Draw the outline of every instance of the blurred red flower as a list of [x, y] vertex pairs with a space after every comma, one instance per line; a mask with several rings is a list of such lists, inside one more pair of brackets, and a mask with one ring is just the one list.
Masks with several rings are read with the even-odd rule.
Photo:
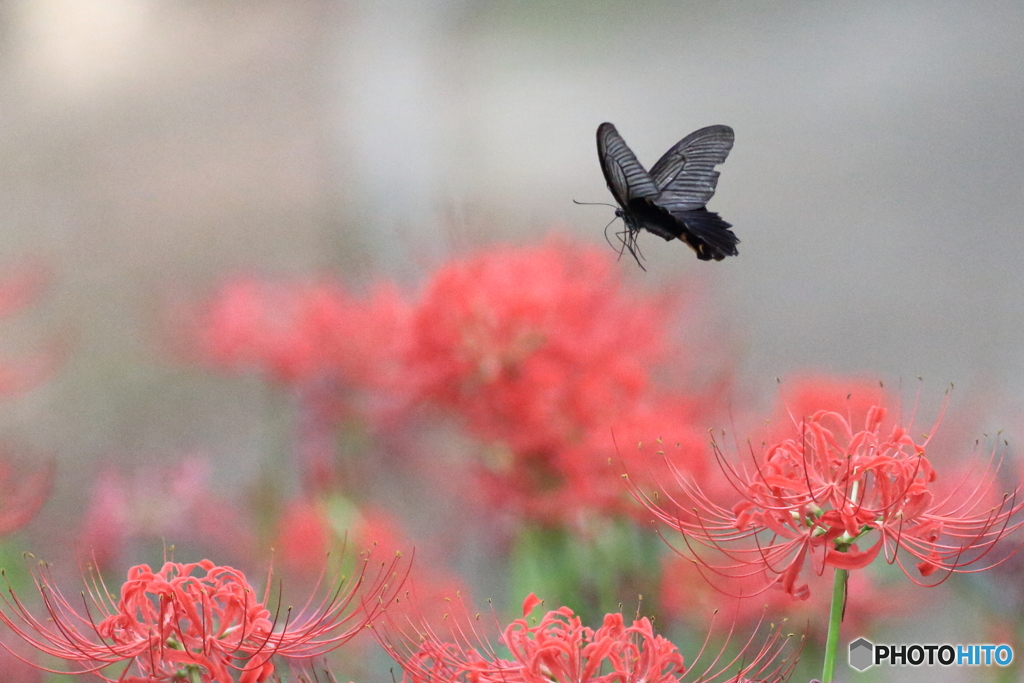
[[652, 364], [662, 359], [667, 348], [665, 325], [668, 313], [665, 300], [643, 296], [627, 289], [612, 259], [598, 249], [552, 240], [537, 248], [499, 247], [444, 266], [430, 280], [413, 316], [409, 372], [422, 397], [455, 410], [478, 436], [505, 442], [516, 454], [550, 453], [581, 438], [586, 429], [615, 417], [648, 389]]
[[384, 380], [401, 355], [398, 348], [404, 339], [401, 333], [407, 312], [401, 296], [393, 288], [380, 287], [365, 299], [355, 297], [338, 284], [325, 280], [314, 282], [263, 282], [253, 278], [240, 278], [226, 283], [195, 319], [199, 358], [215, 366], [234, 371], [258, 371], [279, 382], [295, 384], [332, 378], [356, 385], [371, 385]]
[[[336, 582], [310, 597], [302, 609], [283, 608], [279, 597], [272, 605], [270, 576], [262, 599], [240, 571], [205, 560], [190, 564], [168, 562], [157, 572], [142, 564], [130, 569], [117, 602], [94, 570], [82, 596], [87, 613], [78, 613], [75, 601], [68, 600], [55, 584], [45, 564], [32, 573], [46, 609], [46, 618], [36, 618], [8, 586], [0, 613], [0, 620], [35, 649], [68, 662], [75, 668], [65, 673], [92, 673], [106, 681], [133, 682], [199, 680], [217, 683], [260, 683], [274, 673], [273, 657], [309, 659], [341, 646], [360, 632], [391, 601], [403, 578], [397, 575], [398, 557], [372, 571], [366, 556], [353, 580]], [[128, 665], [112, 679], [101, 670], [117, 662]]]
[[544, 523], [570, 522], [587, 513], [616, 514], [634, 508], [617, 480], [621, 468], [608, 466], [608, 458], [619, 458], [611, 434], [621, 432], [625, 438], [654, 439], [641, 428], [656, 428], [668, 441], [705, 441], [691, 426], [702, 402], [655, 389], [651, 375], [662, 361], [672, 360], [673, 371], [691, 366], [687, 354], [669, 342], [668, 323], [682, 302], [679, 296], [646, 293], [627, 287], [612, 257], [602, 250], [552, 239], [539, 247], [497, 247], [444, 265], [432, 276], [415, 302], [407, 302], [392, 288], [378, 288], [371, 296], [359, 298], [332, 282], [272, 284], [244, 278], [228, 283], [193, 321], [200, 356], [208, 363], [234, 370], [254, 369], [290, 386], [299, 402], [298, 443], [304, 492], [333, 492], [344, 478], [336, 471], [337, 423], [354, 411], [374, 419], [401, 414], [411, 405], [432, 406], [453, 414], [483, 444], [477, 470], [480, 497], [495, 508]]
[[408, 375], [421, 400], [451, 411], [485, 446], [478, 470], [482, 497], [494, 507], [542, 523], [571, 522], [588, 513], [617, 514], [626, 509], [618, 476], [622, 468], [609, 466], [609, 458], [619, 459], [612, 436], [621, 433], [624, 442], [637, 435], [654, 440], [648, 429], [663, 431], [666, 439], [691, 440], [697, 399], [668, 396], [656, 388], [651, 376], [661, 362], [671, 359], [675, 366], [687, 366], [689, 359], [669, 342], [668, 324], [680, 298], [646, 293], [627, 287], [613, 259], [601, 250], [552, 239], [537, 248], [498, 247], [443, 266], [429, 281], [412, 317]]

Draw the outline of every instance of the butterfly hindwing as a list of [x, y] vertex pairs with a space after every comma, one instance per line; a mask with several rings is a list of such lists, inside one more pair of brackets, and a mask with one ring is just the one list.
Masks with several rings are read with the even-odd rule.
[[733, 146], [734, 134], [730, 126], [716, 125], [703, 128], [688, 135], [666, 152], [651, 169], [650, 174], [661, 193], [656, 203], [670, 211], [691, 210], [705, 206], [715, 193], [719, 174], [714, 167], [724, 162]]
[[731, 224], [722, 219], [718, 214], [702, 207], [698, 209], [679, 212], [673, 215], [686, 227], [679, 238], [693, 248], [700, 260], [722, 260], [727, 256], [734, 256], [738, 254], [737, 245], [739, 240], [731, 230]]

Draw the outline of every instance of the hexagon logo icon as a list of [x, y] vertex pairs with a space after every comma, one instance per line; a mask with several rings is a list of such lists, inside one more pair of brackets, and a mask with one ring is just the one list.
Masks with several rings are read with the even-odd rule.
[[873, 665], [873, 644], [865, 638], [861, 637], [849, 643], [849, 665], [853, 668], [862, 672]]

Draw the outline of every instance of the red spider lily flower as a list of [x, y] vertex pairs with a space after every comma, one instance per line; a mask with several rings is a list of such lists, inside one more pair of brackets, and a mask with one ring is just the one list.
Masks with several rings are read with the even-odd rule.
[[[395, 573], [399, 558], [381, 566], [375, 573], [368, 571], [369, 557], [362, 558], [360, 572], [350, 581], [338, 580], [317, 599], [316, 592], [300, 611], [271, 604], [270, 582], [261, 599], [240, 571], [205, 561], [189, 564], [167, 562], [158, 572], [143, 564], [130, 569], [117, 602], [94, 570], [81, 597], [85, 612], [81, 614], [56, 586], [45, 564], [32, 572], [46, 609], [46, 618], [36, 618], [8, 586], [0, 620], [38, 651], [77, 664], [76, 670], [58, 673], [91, 673], [108, 682], [201, 681], [213, 683], [262, 683], [274, 673], [273, 656], [307, 659], [337, 648], [358, 634], [392, 598], [403, 578]], [[113, 679], [102, 669], [121, 662], [125, 668]]]
[[[764, 576], [762, 589], [774, 584], [804, 600], [810, 591], [800, 574], [809, 563], [819, 575], [826, 566], [850, 570], [868, 566], [884, 548], [887, 561], [897, 564], [918, 585], [936, 585], [955, 572], [981, 571], [1002, 560], [997, 559], [982, 567], [977, 566], [999, 540], [1023, 524], [1018, 515], [1024, 505], [1016, 496], [1020, 489], [996, 501], [992, 495], [999, 466], [994, 453], [983, 472], [970, 471], [954, 486], [938, 489], [937, 475], [924, 452], [942, 417], [927, 435], [916, 441], [902, 425], [885, 426], [886, 409], [875, 405], [867, 410], [863, 429], [856, 430], [845, 416], [835, 411], [821, 410], [799, 421], [794, 436], [766, 446], [748, 469], [729, 465], [716, 442], [712, 446], [739, 500], [729, 508], [708, 496], [693, 479], [679, 477], [686, 498], [668, 495], [668, 508], [633, 487], [634, 494], [661, 520], [682, 533], [691, 552], [702, 546], [719, 550], [728, 558], [727, 564], [713, 565], [697, 552], [697, 560], [720, 575], [736, 577]], [[916, 577], [904, 563], [900, 550], [916, 559], [917, 573], [924, 578], [941, 571], [946, 575], [931, 584]]]
[[468, 614], [449, 620], [450, 637], [441, 637], [432, 629], [422, 626], [412, 635], [381, 625], [375, 631], [382, 645], [402, 667], [404, 683], [568, 683], [678, 683], [682, 681], [717, 681], [746, 682], [787, 680], [796, 659], [792, 656], [782, 657], [789, 642], [776, 631], [754, 653], [742, 652], [724, 663], [721, 652], [709, 666], [698, 669], [695, 663], [686, 667], [683, 657], [674, 644], [654, 632], [651, 621], [647, 617], [635, 619], [629, 627], [621, 614], [607, 614], [598, 630], [584, 626], [567, 606], [550, 611], [532, 625], [527, 617], [541, 601], [532, 594], [523, 603], [523, 618], [514, 621], [501, 631], [500, 642], [509, 652], [508, 657], [499, 656], [487, 638], [481, 634]]

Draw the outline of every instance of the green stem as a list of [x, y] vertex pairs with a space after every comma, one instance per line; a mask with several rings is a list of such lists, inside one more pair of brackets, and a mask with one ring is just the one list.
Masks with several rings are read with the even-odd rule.
[[834, 575], [834, 580], [829, 619], [829, 625], [825, 651], [825, 655], [822, 682], [827, 683], [834, 681], [834, 672], [838, 645], [839, 631], [842, 619], [845, 603], [848, 574], [848, 570], [836, 568]]

